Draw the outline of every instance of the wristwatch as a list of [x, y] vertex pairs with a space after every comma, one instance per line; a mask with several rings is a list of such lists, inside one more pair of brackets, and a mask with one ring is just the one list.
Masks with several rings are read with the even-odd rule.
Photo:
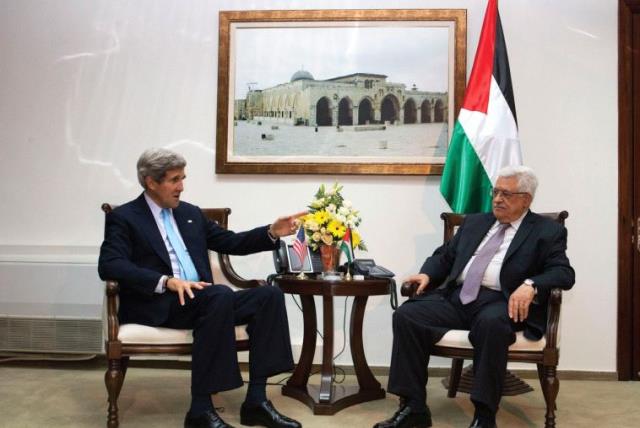
[[268, 237], [274, 242], [276, 242], [278, 239], [278, 237], [274, 235], [271, 231], [270, 226], [267, 231]]
[[524, 284], [532, 287], [534, 291], [534, 295], [537, 295], [537, 289], [533, 280], [528, 278], [523, 281]]

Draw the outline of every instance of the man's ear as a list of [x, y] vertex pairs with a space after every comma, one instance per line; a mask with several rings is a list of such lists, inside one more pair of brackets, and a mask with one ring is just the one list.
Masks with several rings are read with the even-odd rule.
[[527, 209], [529, 209], [532, 203], [533, 199], [533, 197], [529, 194], [528, 193], [526, 194], [527, 200]]
[[144, 180], [145, 181], [146, 189], [154, 190], [158, 184], [152, 177], [148, 176], [146, 176]]

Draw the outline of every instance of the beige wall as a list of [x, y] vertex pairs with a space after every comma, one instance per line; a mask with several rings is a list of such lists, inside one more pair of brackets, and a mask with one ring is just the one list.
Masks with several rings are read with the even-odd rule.
[[[139, 194], [133, 166], [139, 153], [150, 145], [163, 145], [182, 151], [189, 161], [186, 199], [202, 206], [232, 206], [231, 227], [241, 229], [270, 221], [280, 214], [298, 211], [310, 200], [319, 183], [343, 182], [346, 194], [363, 213], [362, 233], [371, 251], [367, 254], [402, 277], [415, 272], [441, 239], [440, 212], [448, 209], [438, 191], [439, 177], [316, 176], [250, 176], [214, 174], [218, 19], [218, 10], [326, 8], [384, 8], [392, 5], [387, 1], [233, 1], [207, 0], [118, 2], [110, 0], [39, 2], [31, 0], [6, 0], [0, 3], [0, 192], [4, 197], [0, 226], [0, 280], [5, 266], [27, 259], [46, 264], [62, 260], [92, 264], [102, 237], [102, 218], [97, 208], [102, 201], [122, 202]], [[617, 2], [613, 0], [502, 0], [500, 11], [508, 48], [525, 163], [536, 169], [540, 178], [539, 195], [533, 206], [538, 211], [569, 210], [569, 255], [578, 275], [576, 287], [563, 298], [561, 369], [615, 371], [616, 338], [617, 86]], [[367, 356], [371, 365], [388, 365], [391, 339], [391, 311], [386, 298], [372, 298], [368, 307], [365, 327]], [[393, 8], [465, 8], [468, 12], [468, 62], [470, 71], [486, 2], [475, 0], [397, 1]], [[0, 284], [0, 303], [13, 304], [33, 299], [43, 285], [34, 269], [19, 290]], [[237, 260], [238, 269], [246, 275], [263, 277], [273, 270], [270, 253]], [[101, 286], [97, 278], [94, 284], [72, 282], [56, 296], [61, 304], [67, 297], [87, 293], [87, 299], [99, 303]], [[301, 317], [296, 307], [288, 301], [293, 343], [301, 343]], [[338, 363], [350, 364], [350, 356], [342, 356]], [[342, 314], [335, 316], [340, 330]]]

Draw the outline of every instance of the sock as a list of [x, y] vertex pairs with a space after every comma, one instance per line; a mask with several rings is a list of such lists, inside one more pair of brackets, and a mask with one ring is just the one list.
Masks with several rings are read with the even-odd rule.
[[412, 413], [422, 413], [426, 411], [427, 407], [425, 402], [424, 401], [413, 398], [407, 397], [409, 398], [404, 398], [404, 402], [411, 408]]
[[192, 416], [197, 416], [207, 411], [213, 411], [215, 414], [215, 410], [212, 403], [210, 394], [200, 394], [196, 395], [192, 395], [191, 407], [189, 411]]
[[257, 377], [255, 378], [250, 378], [246, 396], [245, 403], [250, 404], [259, 404], [267, 400], [266, 393], [266, 387], [267, 377]]
[[493, 411], [489, 407], [483, 403], [475, 401], [473, 401], [475, 408], [475, 418], [479, 418], [485, 420], [489, 422], [495, 422], [495, 415]]

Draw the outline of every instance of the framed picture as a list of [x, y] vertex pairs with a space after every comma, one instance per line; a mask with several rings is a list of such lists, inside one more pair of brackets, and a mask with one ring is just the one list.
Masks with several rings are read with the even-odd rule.
[[219, 19], [218, 99], [217, 114], [216, 173], [340, 174], [441, 175], [455, 117], [461, 105], [466, 77], [466, 10], [437, 9], [433, 10], [411, 9], [407, 10], [304, 10], [272, 11], [221, 11]]

